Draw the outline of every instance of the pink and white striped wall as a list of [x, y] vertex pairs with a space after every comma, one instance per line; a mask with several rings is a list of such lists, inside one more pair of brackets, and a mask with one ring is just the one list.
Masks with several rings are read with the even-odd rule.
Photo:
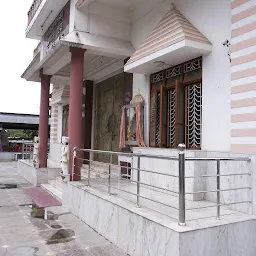
[[[51, 120], [50, 131], [50, 144], [55, 143], [57, 142], [57, 138], [58, 120], [58, 106], [57, 104], [53, 104], [51, 107]], [[55, 100], [56, 96], [56, 95], [58, 92], [58, 87], [54, 86], [53, 87], [52, 96], [52, 100]]]
[[256, 0], [231, 0], [232, 17], [231, 48], [231, 57], [232, 61], [231, 74], [231, 151], [237, 153], [249, 153], [256, 154]]

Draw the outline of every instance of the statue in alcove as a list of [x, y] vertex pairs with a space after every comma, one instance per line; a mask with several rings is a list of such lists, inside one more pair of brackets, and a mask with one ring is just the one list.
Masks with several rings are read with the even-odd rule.
[[[125, 105], [122, 109], [122, 114], [120, 130], [120, 148], [124, 148], [126, 146], [134, 146], [145, 147], [145, 144], [143, 139], [144, 127], [144, 105], [145, 103], [144, 99], [141, 94], [137, 94], [132, 100], [129, 105]], [[127, 134], [125, 137], [125, 133]]]

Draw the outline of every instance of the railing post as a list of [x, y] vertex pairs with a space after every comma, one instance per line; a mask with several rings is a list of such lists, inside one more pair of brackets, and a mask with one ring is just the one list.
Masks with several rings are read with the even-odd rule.
[[137, 172], [137, 206], [139, 209], [140, 205], [140, 156], [138, 156]]
[[112, 158], [112, 154], [110, 154], [110, 160], [109, 167], [108, 182], [108, 194], [111, 195], [111, 170]]
[[73, 151], [72, 166], [71, 180], [74, 181], [74, 176], [75, 162], [76, 154], [77, 156], [76, 148], [74, 148]]
[[219, 220], [220, 220], [220, 160], [217, 160], [217, 214], [216, 219]]
[[185, 152], [184, 152], [186, 148], [185, 144], [180, 144], [178, 145], [179, 153], [179, 224], [180, 226], [184, 226], [186, 225], [185, 218]]
[[25, 144], [25, 159], [27, 159], [27, 144]]
[[89, 152], [89, 163], [88, 176], [88, 187], [90, 187], [90, 183], [91, 169], [91, 155]]
[[24, 161], [24, 140], [23, 138], [22, 147], [22, 158]]

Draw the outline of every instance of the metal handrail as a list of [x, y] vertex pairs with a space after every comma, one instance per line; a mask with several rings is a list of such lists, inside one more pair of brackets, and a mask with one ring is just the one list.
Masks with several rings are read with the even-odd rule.
[[[232, 191], [237, 190], [252, 189], [249, 186], [225, 189], [221, 189], [220, 177], [235, 176], [240, 176], [251, 175], [251, 172], [246, 172], [225, 174], [221, 174], [221, 162], [228, 161], [240, 161], [249, 162], [251, 158], [245, 157], [217, 157], [215, 158], [185, 157], [185, 144], [180, 144], [178, 148], [179, 149], [179, 153], [177, 157], [171, 157], [159, 155], [142, 154], [134, 153], [128, 153], [109, 151], [88, 149], [74, 148], [73, 153], [72, 175], [71, 176], [74, 181], [74, 172], [76, 165], [76, 160], [86, 161], [89, 164], [87, 180], [88, 178], [88, 187], [91, 187], [91, 172], [94, 171], [92, 167], [92, 163], [97, 161], [82, 158], [77, 155], [78, 152], [85, 152], [90, 153], [90, 159], [91, 157], [92, 153], [109, 154], [109, 163], [104, 163], [108, 168], [108, 173], [104, 173], [107, 177], [107, 184], [102, 184], [108, 187], [108, 194], [111, 195], [111, 189], [118, 190], [136, 196], [137, 207], [140, 207], [140, 197], [169, 207], [179, 210], [179, 219], [178, 223], [181, 227], [186, 225], [186, 210], [200, 209], [205, 208], [216, 207], [217, 212], [216, 215], [216, 219], [220, 219], [220, 206], [252, 202], [248, 200], [232, 202], [226, 204], [220, 203], [220, 192]], [[137, 167], [132, 166], [128, 169], [137, 171], [137, 176], [134, 182], [136, 185], [136, 194], [126, 190], [114, 187], [111, 183], [112, 171], [111, 167], [123, 167], [115, 164], [113, 164], [113, 155], [120, 156], [126, 156], [137, 160]], [[150, 158], [164, 160], [178, 161], [179, 176], [171, 174], [141, 169], [141, 158]], [[141, 195], [141, 185], [173, 193], [177, 193], [179, 197], [179, 208], [177, 208]], [[179, 182], [179, 192], [174, 191], [142, 182], [141, 181], [141, 172], [151, 173], [168, 177], [178, 178]], [[210, 175], [188, 176], [185, 175], [185, 166], [187, 161], [209, 161], [217, 163], [216, 170], [216, 175]], [[216, 193], [217, 197], [216, 204], [214, 205], [198, 207], [194, 207], [186, 209], [185, 200], [185, 196], [189, 194], [201, 194], [203, 193]], [[188, 192], [185, 191], [186, 179], [196, 178], [194, 179], [203, 178], [212, 178], [216, 178], [217, 185], [216, 189], [202, 191]]]
[[[86, 152], [93, 153], [109, 154], [121, 156], [134, 157], [148, 158], [152, 158], [164, 160], [174, 160], [178, 161], [178, 157], [172, 157], [157, 155], [144, 154], [130, 153], [119, 152], [111, 151], [96, 150], [88, 149], [74, 148], [74, 151]], [[85, 158], [84, 160], [86, 160]]]

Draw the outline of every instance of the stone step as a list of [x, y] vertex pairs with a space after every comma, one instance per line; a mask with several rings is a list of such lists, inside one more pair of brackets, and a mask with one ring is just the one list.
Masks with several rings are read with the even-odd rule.
[[[97, 162], [93, 162], [91, 166], [91, 172], [90, 177], [93, 178], [106, 178], [109, 172], [109, 166], [106, 164]], [[111, 175], [116, 176], [120, 176], [120, 167], [116, 166], [111, 166]], [[89, 166], [84, 164], [82, 168], [81, 169], [81, 174], [83, 178], [87, 178], [88, 176], [88, 172]]]
[[48, 183], [49, 184], [55, 188], [61, 191], [63, 190], [63, 182], [61, 177], [58, 177], [54, 180], [49, 180]]
[[57, 199], [61, 201], [62, 201], [62, 191], [59, 190], [52, 186], [53, 185], [47, 184], [41, 184], [41, 187], [46, 190]]

